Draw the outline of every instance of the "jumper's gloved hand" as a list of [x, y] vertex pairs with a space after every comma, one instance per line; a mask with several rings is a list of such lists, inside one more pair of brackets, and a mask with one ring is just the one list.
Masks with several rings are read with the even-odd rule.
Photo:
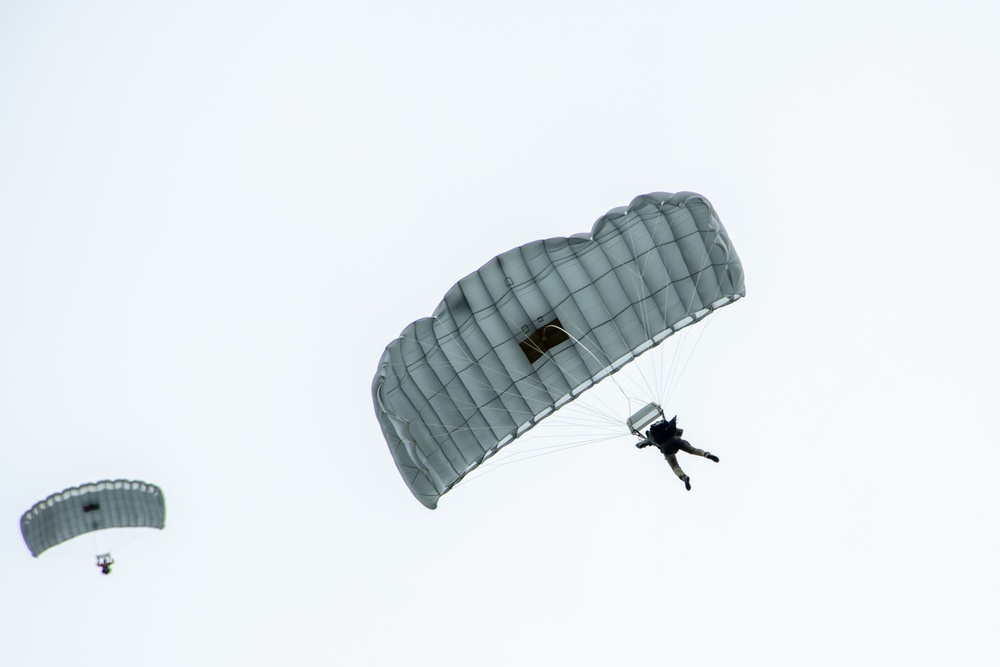
[[705, 452], [705, 457], [712, 461], [716, 463], [717, 463], [721, 460], [716, 456], [714, 455], [709, 452]]
[[648, 439], [644, 439], [637, 443], [636, 447], [640, 449], [651, 445], [651, 443]]

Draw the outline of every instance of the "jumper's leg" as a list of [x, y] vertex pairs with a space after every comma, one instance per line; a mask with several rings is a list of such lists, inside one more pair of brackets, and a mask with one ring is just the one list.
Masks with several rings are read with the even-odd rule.
[[664, 456], [675, 474], [685, 485], [687, 490], [691, 491], [690, 478], [684, 473], [677, 460], [676, 455], [672, 454]]
[[719, 462], [719, 458], [709, 452], [693, 447], [690, 443], [685, 440], [681, 440], [679, 446], [680, 450], [693, 455], [707, 458], [717, 463]]
[[679, 449], [687, 453], [697, 456], [705, 456], [706, 452], [698, 448], [694, 447], [687, 441], [682, 439], [680, 440]]

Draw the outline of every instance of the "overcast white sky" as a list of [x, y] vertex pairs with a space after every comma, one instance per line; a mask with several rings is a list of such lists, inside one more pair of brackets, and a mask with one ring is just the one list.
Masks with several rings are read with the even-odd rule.
[[[1000, 13], [994, 2], [697, 2], [275, 2], [6, 2], [0, 11], [0, 526], [0, 665], [100, 665], [126, 657], [150, 665], [765, 665], [998, 664], [998, 546], [996, 288]], [[429, 314], [452, 283], [500, 252], [532, 240], [589, 231], [596, 217], [646, 191], [699, 191], [716, 206], [745, 265], [748, 296], [712, 319], [667, 410], [679, 414], [689, 440], [722, 456], [722, 464], [687, 460], [695, 490], [686, 493], [657, 453], [637, 452], [626, 437], [505, 466], [448, 494], [434, 513], [421, 507], [398, 476], [373, 414], [369, 386], [383, 348], [408, 322]], [[18, 531], [18, 517], [36, 501], [67, 486], [119, 476], [155, 482], [166, 491], [167, 528], [128, 542], [111, 577], [100, 577], [86, 541], [31, 558]]]

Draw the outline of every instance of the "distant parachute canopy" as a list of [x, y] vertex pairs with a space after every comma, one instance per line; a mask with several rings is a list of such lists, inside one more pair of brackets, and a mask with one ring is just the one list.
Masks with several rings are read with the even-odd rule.
[[21, 519], [21, 531], [26, 544], [34, 557], [52, 547], [89, 532], [111, 528], [146, 527], [160, 529], [164, 528], [165, 512], [164, 494], [159, 487], [145, 482], [124, 480], [107, 480], [66, 489], [62, 492], [51, 495], [25, 512]]
[[458, 282], [446, 295], [431, 317], [412, 322], [384, 351], [372, 387], [376, 415], [398, 469], [415, 497], [428, 508], [474, 468], [552, 413], [679, 330], [745, 295], [743, 268], [725, 230], [709, 202], [696, 193], [652, 193], [635, 198], [628, 207], [615, 208], [596, 221], [590, 234], [536, 241], [503, 253]]

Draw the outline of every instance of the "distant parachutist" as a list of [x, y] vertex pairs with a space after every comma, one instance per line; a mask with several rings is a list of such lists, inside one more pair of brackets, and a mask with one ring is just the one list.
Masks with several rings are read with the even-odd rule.
[[[101, 481], [67, 488], [36, 503], [21, 516], [21, 530], [25, 543], [34, 558], [50, 549], [86, 534], [108, 529], [129, 528], [151, 528], [159, 530], [163, 528], [166, 508], [162, 490], [158, 486], [137, 480], [118, 479]], [[97, 554], [97, 565], [105, 575], [110, 574], [114, 560], [109, 553]]]
[[687, 441], [682, 438], [683, 429], [676, 427], [677, 416], [669, 421], [660, 420], [652, 424], [646, 432], [646, 437], [635, 445], [640, 449], [650, 446], [655, 446], [660, 450], [676, 475], [684, 483], [687, 490], [691, 490], [690, 477], [685, 474], [676, 457], [678, 450], [697, 456], [701, 456], [718, 463], [720, 458], [710, 453], [694, 447]]
[[102, 554], [97, 556], [97, 566], [101, 568], [102, 574], [107, 575], [111, 574], [111, 568], [110, 566], [114, 564], [114, 560], [109, 553], [107, 554]]

